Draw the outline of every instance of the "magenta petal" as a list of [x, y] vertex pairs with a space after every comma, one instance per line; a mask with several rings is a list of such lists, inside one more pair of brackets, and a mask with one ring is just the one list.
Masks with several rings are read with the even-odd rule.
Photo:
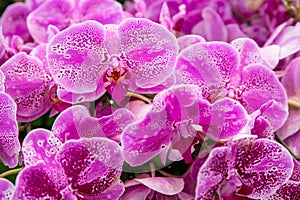
[[118, 25], [114, 24], [106, 24], [104, 25], [105, 31], [105, 46], [107, 50], [110, 55], [117, 55], [120, 53], [121, 49], [121, 44], [120, 39], [118, 33]]
[[300, 74], [300, 66], [299, 68], [300, 61], [300, 57], [296, 57], [298, 58], [293, 59], [288, 65], [285, 71], [285, 73], [283, 77], [281, 82], [285, 89], [289, 98], [291, 99], [295, 99], [300, 98], [300, 78], [299, 80]]
[[36, 9], [36, 8], [44, 2], [44, 0], [26, 0], [26, 2], [25, 2], [31, 9], [32, 10]]
[[243, 91], [242, 97], [245, 102], [245, 107], [249, 113], [251, 113], [259, 108], [265, 103], [270, 100], [274, 100], [282, 104], [283, 108], [287, 108], [286, 101], [286, 94], [283, 87], [278, 80], [274, 72], [273, 72], [264, 65], [249, 65], [243, 69], [242, 80], [243, 80], [242, 84], [245, 88], [244, 93]]
[[300, 162], [298, 160], [294, 159], [293, 160], [294, 166], [292, 176], [291, 175], [290, 180], [296, 181], [299, 182], [300, 180]]
[[145, 19], [127, 19], [121, 23], [118, 30], [121, 41], [121, 47], [125, 54], [128, 67], [130, 68], [131, 79], [129, 89], [133, 90], [137, 87], [147, 88], [156, 86], [163, 82], [174, 72], [178, 48], [175, 36], [164, 27], [149, 20]]
[[77, 105], [69, 108], [61, 113], [56, 119], [52, 127], [53, 132], [63, 143], [67, 140], [74, 139], [78, 139], [84, 137], [88, 138], [95, 137], [107, 137], [114, 140], [119, 141], [119, 137], [122, 131], [127, 125], [133, 121], [134, 116], [129, 110], [125, 109], [120, 109], [116, 110], [113, 114], [99, 118], [95, 118], [90, 116], [89, 110], [85, 106]]
[[[238, 169], [237, 170], [243, 184], [247, 187], [251, 188], [252, 190], [250, 194], [245, 194], [247, 197], [256, 199], [259, 198], [263, 198], [270, 195], [278, 189], [285, 183], [286, 183], [292, 174], [293, 170], [293, 159], [289, 152], [282, 146], [278, 143], [272, 140], [267, 139], [249, 140], [246, 139], [239, 142], [237, 146], [237, 152], [236, 156], [237, 164]], [[239, 193], [243, 194], [240, 190]]]
[[98, 122], [101, 127], [103, 134], [107, 137], [118, 142], [120, 141], [120, 136], [126, 126], [134, 121], [135, 117], [132, 112], [124, 108], [121, 108], [114, 111], [112, 115], [104, 116], [98, 119]]
[[47, 29], [47, 40], [50, 41], [56, 34], [60, 32], [60, 30], [55, 26], [50, 24]]
[[203, 21], [202, 21], [195, 25], [193, 29], [192, 28], [192, 33], [198, 34], [203, 36], [206, 40], [211, 41], [227, 41], [228, 39], [228, 33], [225, 25], [222, 19], [218, 13], [216, 11], [209, 7], [205, 7], [202, 11], [202, 15]]
[[10, 167], [15, 167], [18, 163], [19, 158], [20, 144], [18, 140], [18, 126], [16, 118], [16, 105], [12, 98], [4, 92], [0, 92], [0, 125], [1, 129], [0, 134], [0, 158], [4, 164], [9, 166]]
[[5, 81], [6, 92], [13, 98], [17, 105], [17, 117], [18, 121], [26, 122], [31, 121], [43, 115], [50, 109], [51, 105], [49, 95], [49, 84], [52, 79], [50, 75], [46, 71], [43, 66], [42, 62], [33, 56], [29, 56], [22, 52], [17, 54], [12, 57], [0, 67], [6, 78]]
[[102, 136], [101, 128], [97, 121], [97, 119], [90, 116], [89, 110], [85, 107], [80, 105], [76, 105], [69, 108], [64, 111], [58, 116], [53, 124], [52, 129], [53, 134], [58, 138], [64, 143], [68, 140], [75, 139], [79, 139], [81, 135], [93, 137], [98, 136]]
[[112, 95], [112, 99], [116, 101], [118, 103], [120, 103], [125, 98], [127, 90], [127, 86], [121, 81], [120, 80], [117, 84], [111, 83], [110, 87], [111, 86], [113, 85], [114, 87], [110, 93]]
[[228, 39], [227, 41], [229, 42], [235, 39], [239, 38], [243, 38], [247, 37], [243, 31], [242, 31], [240, 26], [238, 25], [240, 24], [233, 23], [231, 24], [227, 24], [226, 27], [228, 34]]
[[239, 65], [241, 69], [246, 66], [250, 64], [262, 64], [263, 62], [263, 61], [260, 54], [259, 47], [254, 41], [248, 38], [240, 38], [231, 42], [232, 46], [238, 51], [240, 58], [240, 63]]
[[[269, 122], [270, 124], [274, 129], [274, 130], [278, 130], [278, 128], [282, 127], [287, 118], [287, 113], [288, 113], [287, 109], [283, 108], [281, 104], [272, 100], [271, 100], [264, 104], [263, 104], [259, 110], [251, 114], [253, 115], [258, 112], [259, 112], [259, 116], [261, 116]], [[286, 135], [290, 133], [285, 133], [287, 134], [283, 136], [286, 137], [288, 136]]]
[[[216, 95], [224, 90], [225, 86], [223, 85], [227, 82], [232, 78], [233, 73], [237, 70], [239, 63], [239, 59], [238, 52], [230, 45], [224, 42], [208, 42], [206, 43], [198, 43], [191, 46], [183, 50], [180, 54], [179, 60], [176, 68], [180, 69], [181, 73], [189, 75], [190, 74], [194, 74], [194, 72], [188, 72], [192, 67], [197, 70], [200, 75], [198, 82], [203, 81], [202, 86], [208, 89], [207, 93], [214, 94]], [[189, 70], [185, 70], [186, 67]]]
[[229, 147], [217, 147], [219, 148], [214, 148], [210, 153], [207, 159], [200, 168], [199, 172], [198, 173], [196, 189], [196, 199], [213, 199], [214, 195], [214, 193], [217, 189], [219, 184], [225, 179], [228, 173], [230, 160], [231, 150]]
[[7, 200], [11, 199], [15, 190], [15, 186], [9, 181], [7, 179], [1, 178], [0, 179], [0, 199], [3, 200]]
[[[109, 187], [109, 189], [100, 194], [99, 194], [95, 196], [90, 196], [90, 199], [94, 200], [103, 199], [115, 200], [119, 200], [121, 195], [123, 194], [125, 190], [123, 182], [120, 180], [113, 184], [115, 185]], [[85, 197], [87, 197], [86, 195]]]
[[82, 93], [80, 94], [71, 92], [67, 90], [60, 85], [58, 85], [57, 90], [57, 95], [60, 100], [67, 103], [74, 104], [78, 104], [84, 102], [94, 101], [100, 98], [105, 92], [105, 84], [102, 84], [104, 83], [100, 81], [97, 87], [96, 91], [86, 93]]
[[46, 199], [50, 199], [57, 200], [62, 199], [62, 195], [60, 192], [66, 185], [65, 181], [67, 181], [60, 176], [55, 176], [51, 170], [47, 165], [42, 162], [40, 162], [33, 166], [26, 167], [21, 171], [16, 180], [16, 190], [13, 199], [23, 200]]
[[45, 129], [34, 129], [26, 136], [23, 142], [22, 147], [23, 163], [24, 161], [25, 166], [30, 166], [34, 165], [40, 161], [44, 161], [46, 165], [51, 166], [51, 168], [56, 168], [57, 163], [56, 163], [55, 159], [56, 155], [59, 151], [62, 145], [61, 141], [53, 134], [49, 131]]
[[175, 76], [174, 74], [170, 76], [164, 81], [160, 84], [154, 87], [148, 88], [136, 88], [134, 91], [134, 92], [139, 93], [145, 94], [150, 93], [158, 93], [164, 90], [169, 88], [175, 84]]
[[264, 62], [269, 68], [273, 69], [278, 65], [279, 61], [280, 47], [277, 45], [269, 45], [271, 46], [267, 46], [260, 48], [260, 53], [262, 58]]
[[0, 71], [0, 92], [5, 91], [5, 83], [4, 85], [5, 81], [5, 76], [1, 70]]
[[148, 187], [153, 190], [162, 194], [169, 195], [174, 195], [179, 193], [183, 190], [184, 186], [184, 180], [181, 178], [176, 178], [158, 177], [153, 177], [149, 178], [135, 179], [137, 181]]
[[90, 139], [84, 139], [67, 141], [64, 145], [58, 156], [58, 161], [62, 166], [65, 173], [68, 178], [69, 185], [73, 189], [76, 196], [81, 196], [88, 199], [100, 199], [97, 197], [102, 197], [103, 193], [110, 195], [114, 194], [114, 199], [118, 199], [124, 191], [124, 187], [122, 183], [120, 186], [119, 178], [120, 178], [123, 162], [120, 152], [120, 147], [117, 143], [106, 138], [92, 138]]
[[195, 65], [188, 63], [190, 62], [181, 57], [179, 57], [177, 63], [177, 65], [175, 71], [176, 83], [179, 84], [192, 84], [196, 85], [201, 86], [206, 83], [205, 82], [204, 80], [205, 78], [204, 76], [203, 78], [200, 72], [195, 66]]
[[206, 41], [202, 36], [198, 35], [188, 34], [190, 35], [185, 35], [180, 37], [177, 39], [179, 47], [179, 51], [181, 51], [186, 48], [192, 45], [200, 42], [204, 42]]
[[125, 191], [121, 199], [124, 200], [146, 200], [148, 195], [150, 194], [151, 190], [151, 189], [143, 185], [135, 185], [137, 186], [126, 187]]
[[105, 63], [106, 50], [104, 44], [105, 31], [102, 24], [95, 21], [85, 21], [85, 22], [78, 24], [72, 26], [59, 33], [52, 38], [48, 45], [47, 52], [49, 67], [55, 81], [61, 85], [67, 90], [76, 93], [87, 93], [95, 91], [101, 80], [103, 74], [107, 67]]
[[300, 49], [300, 37], [298, 33], [299, 33], [300, 29], [300, 24], [299, 22], [292, 26], [288, 26], [284, 28], [276, 38], [274, 43], [280, 46], [280, 54], [279, 58], [282, 59], [287, 57], [299, 51]]
[[173, 24], [170, 14], [169, 8], [166, 2], [164, 2], [161, 8], [160, 14], [159, 17], [159, 22], [169, 30], [172, 30], [173, 26]]
[[[208, 131], [207, 133], [212, 137], [220, 140], [232, 138], [240, 133], [242, 133], [243, 129], [247, 126], [249, 118], [247, 113], [243, 106], [241, 104], [234, 100], [229, 98], [226, 98], [216, 102], [212, 105], [212, 109], [210, 114], [211, 118]], [[201, 120], [199, 123], [201, 124]]]
[[18, 2], [20, 3], [15, 3], [11, 5], [6, 9], [1, 18], [1, 23], [3, 36], [8, 37], [11, 39], [14, 35], [18, 35], [19, 36], [26, 42], [31, 38], [27, 28], [26, 21], [27, 16], [30, 12], [30, 10], [24, 3]]
[[299, 145], [300, 133], [300, 129], [292, 135], [286, 138], [283, 139], [285, 139], [284, 141], [289, 148], [295, 155], [300, 156], [300, 149]]
[[103, 24], [118, 24], [122, 21], [123, 17], [122, 5], [118, 2], [113, 0], [81, 0], [79, 5], [80, 13], [82, 16], [81, 20], [83, 21], [90, 20], [95, 20]]
[[46, 52], [47, 44], [41, 43], [43, 44], [37, 45], [39, 46], [34, 47], [30, 53], [30, 55], [35, 56], [37, 58], [41, 61], [42, 61], [44, 70], [48, 73], [46, 74], [50, 74], [50, 73], [47, 61]]
[[270, 196], [264, 199], [269, 200], [279, 200], [288, 198], [289, 199], [300, 199], [300, 183], [295, 181], [288, 181], [288, 182], [279, 188], [275, 193]]
[[164, 112], [165, 111], [157, 112], [150, 111], [143, 120], [137, 123], [133, 123], [127, 126], [124, 130], [121, 137], [122, 151], [123, 156], [126, 162], [128, 162], [131, 166], [135, 166], [140, 165], [150, 160], [164, 150], [169, 144], [171, 139], [170, 134], [172, 130], [170, 121], [167, 120], [166, 115]]
[[48, 27], [50, 24], [55, 26], [60, 30], [67, 28], [70, 24], [69, 16], [73, 7], [74, 7], [73, 2], [69, 0], [49, 0], [30, 13], [27, 18], [27, 25], [30, 33], [36, 42], [42, 43], [46, 43], [48, 41], [47, 32]]
[[251, 134], [259, 136], [257, 137], [259, 138], [263, 138], [274, 139], [274, 134], [275, 130], [274, 129], [268, 121], [263, 117], [261, 116], [259, 116], [255, 119], [254, 126], [251, 130]]

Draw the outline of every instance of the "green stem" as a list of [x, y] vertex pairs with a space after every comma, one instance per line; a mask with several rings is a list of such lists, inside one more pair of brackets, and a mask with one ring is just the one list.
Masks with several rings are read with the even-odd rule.
[[2, 173], [1, 175], [0, 173], [0, 178], [3, 178], [7, 176], [19, 173], [23, 168], [16, 168], [18, 169], [13, 169]]
[[150, 162], [149, 165], [150, 165], [151, 173], [151, 177], [155, 177], [155, 173], [156, 169], [155, 166], [153, 162]]
[[151, 100], [144, 96], [140, 94], [132, 92], [127, 92], [126, 96], [130, 96], [135, 97], [149, 104], [153, 103], [151, 101]]
[[158, 170], [159, 173], [166, 177], [168, 177], [177, 178], [181, 176], [177, 176], [169, 173], [162, 170]]
[[300, 102], [296, 100], [290, 99], [288, 99], [288, 105], [295, 107], [300, 109]]
[[275, 133], [275, 138], [281, 145], [285, 147], [296, 160], [300, 160], [300, 156], [295, 155], [289, 148], [286, 144], [279, 136], [275, 131], [274, 135]]

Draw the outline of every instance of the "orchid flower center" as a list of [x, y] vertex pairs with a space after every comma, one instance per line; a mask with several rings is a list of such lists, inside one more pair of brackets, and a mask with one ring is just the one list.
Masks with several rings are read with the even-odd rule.
[[109, 82], [114, 82], [116, 83], [124, 79], [125, 75], [127, 71], [126, 66], [126, 64], [117, 58], [113, 58], [106, 73], [106, 80]]
[[193, 131], [194, 133], [192, 125], [193, 120], [191, 119], [185, 119], [185, 120], [178, 122], [174, 122], [173, 125], [173, 129], [177, 131], [182, 135], [180, 136], [187, 137], [193, 135]]

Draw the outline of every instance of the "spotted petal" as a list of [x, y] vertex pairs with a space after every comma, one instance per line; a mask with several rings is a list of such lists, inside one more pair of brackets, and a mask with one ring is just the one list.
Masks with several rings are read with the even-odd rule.
[[66, 28], [70, 25], [69, 15], [71, 14], [72, 8], [74, 8], [74, 3], [70, 0], [51, 0], [42, 4], [36, 9], [31, 12], [28, 16], [27, 21], [28, 28], [30, 33], [34, 39], [36, 41], [40, 43], [46, 43], [48, 38], [47, 37], [47, 31], [48, 27], [50, 24], [55, 26], [60, 30], [62, 30]]
[[5, 81], [5, 76], [1, 70], [0, 71], [0, 92], [5, 91], [5, 83], [4, 85]]
[[0, 67], [0, 68], [5, 75], [5, 84], [6, 92], [13, 98], [17, 105], [17, 117], [18, 121], [24, 122], [31, 121], [39, 117], [44, 114], [50, 109], [51, 105], [49, 95], [49, 84], [52, 79], [50, 75], [45, 70], [41, 61], [33, 56], [29, 56], [22, 52], [17, 54], [12, 57]]
[[263, 62], [263, 61], [260, 54], [259, 47], [254, 41], [248, 38], [238, 38], [231, 42], [232, 46], [238, 51], [240, 58], [240, 65], [239, 63], [240, 68], [242, 68], [250, 64], [262, 64]]
[[25, 166], [29, 166], [34, 165], [40, 161], [44, 161], [45, 163], [46, 164], [52, 168], [56, 168], [57, 163], [55, 159], [56, 155], [59, 151], [62, 145], [62, 143], [53, 133], [48, 130], [44, 129], [34, 129], [27, 135], [23, 142], [22, 147], [23, 163], [24, 161]]
[[3, 162], [4, 164], [9, 166], [10, 167], [15, 167], [18, 163], [19, 158], [20, 144], [18, 140], [18, 127], [16, 117], [16, 105], [12, 98], [4, 92], [0, 92], [0, 128], [1, 126], [0, 135], [0, 141], [1, 139], [0, 148], [0, 158]]
[[210, 153], [207, 159], [203, 164], [200, 169], [198, 173], [196, 189], [196, 199], [203, 199], [207, 200], [215, 198], [214, 197], [214, 193], [217, 189], [218, 188], [220, 183], [227, 177], [229, 170], [229, 163], [231, 159], [230, 154], [231, 156], [231, 149], [228, 147], [219, 147], [214, 149], [210, 152]]
[[[236, 101], [229, 98], [225, 98], [218, 101], [213, 104], [210, 113], [206, 113], [210, 116], [210, 120], [208, 125], [204, 117], [205, 113], [201, 113], [202, 117], [198, 123], [204, 127], [204, 131], [208, 133], [208, 135], [214, 138], [222, 140], [223, 139], [228, 139], [233, 137], [241, 133], [248, 133], [247, 130], [242, 130], [247, 127], [248, 122], [249, 118], [246, 111], [242, 105]], [[198, 109], [201, 110], [201, 108]]]
[[239, 57], [237, 51], [233, 47], [226, 43], [222, 42], [208, 42], [206, 43], [198, 43], [186, 48], [179, 54], [179, 58], [177, 64], [175, 73], [177, 83], [195, 84], [203, 88], [203, 96], [207, 98], [212, 101], [220, 95], [224, 95], [225, 83], [229, 81], [234, 72], [237, 68], [239, 63]]
[[292, 199], [300, 199], [300, 183], [295, 181], [288, 181], [288, 182], [279, 188], [275, 193], [270, 196], [264, 199], [269, 200], [273, 200], [275, 199], [282, 200], [287, 198]]
[[146, 88], [157, 86], [168, 78], [173, 72], [175, 68], [176, 59], [178, 48], [175, 36], [164, 27], [149, 20], [145, 19], [127, 19], [120, 24], [118, 29], [121, 42], [121, 47], [124, 54], [127, 65], [131, 70], [131, 75], [129, 89], [133, 90], [137, 87]]
[[13, 194], [15, 190], [15, 186], [9, 181], [7, 179], [1, 178], [0, 179], [0, 199], [3, 200], [9, 200], [11, 199]]
[[167, 118], [166, 114], [164, 110], [160, 112], [149, 112], [142, 121], [128, 125], [124, 130], [121, 136], [122, 152], [124, 158], [131, 166], [135, 166], [140, 165], [148, 161], [161, 152], [170, 144], [171, 139], [170, 134], [172, 130], [171, 123]]
[[56, 200], [63, 199], [63, 194], [62, 196], [61, 190], [66, 187], [66, 183], [64, 179], [59, 176], [55, 176], [55, 174], [46, 164], [41, 161], [36, 164], [37, 165], [26, 167], [21, 171], [16, 180], [16, 190], [14, 194], [13, 199], [24, 200], [47, 199], [51, 199]]
[[196, 43], [203, 42], [207, 41], [202, 37], [203, 36], [197, 35], [190, 34], [182, 36], [177, 39], [179, 47], [179, 51], [181, 51], [186, 48]]
[[[237, 145], [236, 155], [237, 169], [238, 174], [240, 177], [243, 184], [241, 191], [238, 191], [239, 194], [247, 195], [247, 197], [257, 199], [266, 197], [273, 193], [288, 181], [293, 171], [293, 159], [289, 152], [282, 146], [278, 143], [272, 140], [266, 139], [258, 139], [256, 140], [246, 139], [240, 141]], [[247, 190], [243, 190], [243, 188], [248, 188]]]
[[115, 112], [110, 115], [97, 118], [91, 117], [89, 112], [87, 108], [81, 105], [77, 105], [69, 108], [61, 113], [57, 118], [52, 126], [52, 130], [55, 135], [63, 142], [72, 139], [78, 139], [82, 137], [90, 138], [93, 137], [107, 137], [114, 140], [119, 141], [119, 137], [122, 131], [127, 125], [133, 121], [134, 115], [128, 110], [124, 108], [116, 110]]
[[102, 75], [107, 67], [105, 64], [107, 60], [106, 50], [104, 44], [105, 31], [102, 24], [95, 21], [85, 21], [85, 22], [71, 26], [53, 37], [49, 43], [47, 50], [48, 60], [50, 71], [53, 76], [54, 80], [67, 90], [79, 94], [87, 93], [96, 91], [98, 85], [101, 81]]
[[124, 191], [124, 187], [119, 180], [121, 173], [123, 162], [122, 158], [120, 154], [120, 146], [115, 142], [105, 138], [92, 138], [90, 139], [71, 140], [65, 143], [61, 151], [58, 156], [58, 161], [62, 166], [64, 172], [68, 178], [68, 183], [73, 190], [76, 196], [91, 199], [99, 199], [105, 192], [107, 199], [109, 194], [114, 199], [118, 199]]
[[283, 87], [277, 78], [274, 72], [267, 68], [266, 66], [254, 64], [255, 65], [249, 65], [244, 68], [242, 72], [242, 80], [241, 87], [244, 88], [241, 97], [240, 101], [248, 112], [251, 113], [261, 108], [261, 112], [264, 112], [263, 116], [265, 116], [274, 128], [276, 130], [282, 126], [286, 119], [287, 115], [287, 98], [286, 93]]

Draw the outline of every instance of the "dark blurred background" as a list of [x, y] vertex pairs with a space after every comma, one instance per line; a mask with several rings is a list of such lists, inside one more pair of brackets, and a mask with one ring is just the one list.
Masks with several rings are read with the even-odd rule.
[[9, 5], [15, 2], [22, 2], [22, 0], [0, 0], [0, 15], [2, 15], [2, 14], [8, 5]]

